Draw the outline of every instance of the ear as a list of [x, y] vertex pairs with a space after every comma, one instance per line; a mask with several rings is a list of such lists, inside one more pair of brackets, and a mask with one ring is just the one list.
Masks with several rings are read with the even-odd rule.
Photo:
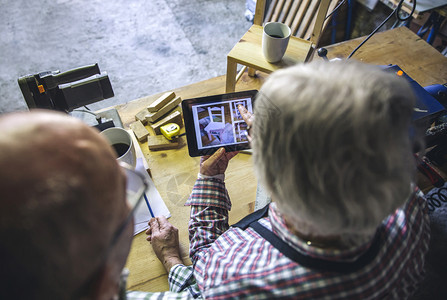
[[92, 283], [92, 288], [91, 293], [92, 299], [107, 300], [114, 299], [118, 295], [119, 291], [119, 283], [120, 273], [116, 271], [116, 267], [110, 266], [109, 264], [105, 264], [101, 271], [97, 275], [96, 282]]

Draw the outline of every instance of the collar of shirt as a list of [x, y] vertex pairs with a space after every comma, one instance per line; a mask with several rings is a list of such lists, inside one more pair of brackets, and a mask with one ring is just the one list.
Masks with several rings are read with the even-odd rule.
[[284, 219], [277, 207], [275, 203], [271, 203], [268, 216], [271, 223], [271, 230], [279, 237], [286, 242], [292, 247], [303, 254], [313, 257], [327, 260], [342, 261], [354, 261], [368, 249], [372, 242], [372, 237], [367, 239], [369, 240], [359, 246], [353, 246], [345, 249], [321, 248], [311, 244], [309, 245], [307, 241], [300, 238], [290, 232], [287, 227]]

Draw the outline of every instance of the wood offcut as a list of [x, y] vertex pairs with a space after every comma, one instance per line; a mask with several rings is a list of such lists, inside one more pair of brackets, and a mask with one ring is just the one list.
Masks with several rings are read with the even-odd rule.
[[148, 136], [148, 146], [149, 150], [153, 151], [162, 150], [176, 149], [179, 145], [178, 141], [170, 141], [166, 139], [163, 135], [158, 135], [154, 136]]
[[159, 111], [162, 108], [167, 104], [173, 99], [175, 98], [175, 93], [173, 92], [167, 92], [160, 97], [147, 107], [148, 111], [152, 113]]
[[141, 121], [136, 121], [132, 123], [131, 122], [130, 126], [136, 137], [139, 142], [143, 142], [147, 137], [149, 134], [148, 130], [145, 127], [142, 123]]
[[174, 123], [180, 126], [181, 129], [183, 126], [183, 120], [180, 111], [176, 110], [157, 122], [149, 126], [151, 126], [151, 127], [157, 135], [161, 134], [160, 127], [169, 123]]
[[147, 122], [151, 122], [152, 123], [157, 121], [172, 110], [176, 108], [181, 102], [181, 97], [176, 97], [176, 98], [172, 100], [159, 110], [158, 111], [154, 113], [150, 112], [146, 115], [146, 118]]

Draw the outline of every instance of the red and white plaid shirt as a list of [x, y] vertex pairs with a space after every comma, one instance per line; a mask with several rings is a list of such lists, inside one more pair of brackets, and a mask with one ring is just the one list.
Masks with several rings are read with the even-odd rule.
[[[314, 270], [302, 266], [286, 257], [251, 228], [244, 230], [228, 226], [228, 212], [232, 206], [223, 181], [213, 178], [197, 180], [187, 204], [191, 206], [191, 216], [189, 225], [190, 245], [190, 253], [194, 266], [194, 274], [203, 297], [215, 299], [246, 298], [266, 299], [277, 298], [335, 299], [340, 298], [362, 299], [407, 298], [415, 291], [424, 274], [424, 261], [430, 239], [429, 219], [427, 214], [426, 203], [419, 192], [391, 215], [384, 220], [378, 231], [381, 241], [381, 247], [374, 260], [358, 271], [347, 273], [340, 273]], [[261, 224], [272, 231], [296, 250], [308, 256], [328, 260], [341, 261], [358, 257], [367, 249], [367, 245], [345, 250], [329, 250], [311, 246], [288, 231], [283, 219], [273, 202], [267, 217], [260, 220]]]

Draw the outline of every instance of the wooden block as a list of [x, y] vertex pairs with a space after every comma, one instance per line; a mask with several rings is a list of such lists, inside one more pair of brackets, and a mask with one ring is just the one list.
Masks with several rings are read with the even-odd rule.
[[171, 113], [157, 122], [149, 126], [151, 126], [151, 127], [157, 135], [161, 134], [160, 129], [160, 127], [166, 124], [171, 123], [175, 123], [180, 126], [181, 129], [183, 126], [183, 120], [180, 111], [173, 111], [175, 112]]
[[155, 136], [148, 136], [148, 144], [149, 150], [155, 151], [159, 150], [163, 150], [172, 149], [178, 148], [179, 143], [177, 142], [178, 141], [172, 142], [167, 139], [162, 135], [157, 135]]
[[141, 142], [145, 139], [146, 139], [149, 134], [148, 130], [145, 128], [141, 121], [136, 121], [132, 123], [131, 122], [130, 127], [134, 133], [139, 142]]
[[143, 125], [147, 124], [146, 116], [149, 112], [147, 108], [145, 108], [139, 112], [135, 115], [135, 119], [136, 121], [140, 121]]
[[169, 102], [176, 97], [174, 92], [168, 92], [164, 94], [156, 100], [150, 105], [147, 108], [149, 112], [156, 112], [160, 110], [162, 108]]
[[175, 108], [176, 108], [176, 106], [180, 104], [181, 100], [181, 98], [180, 97], [176, 97], [176, 98], [172, 100], [162, 108], [158, 111], [154, 113], [150, 112], [146, 115], [146, 118], [147, 122], [151, 122], [152, 123], [157, 121], [163, 117], [165, 115]]

